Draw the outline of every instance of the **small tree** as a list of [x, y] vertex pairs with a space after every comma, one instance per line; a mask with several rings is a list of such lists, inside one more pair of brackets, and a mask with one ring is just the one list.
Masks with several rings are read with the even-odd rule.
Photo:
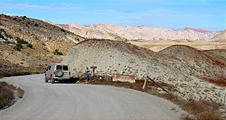
[[21, 39], [17, 37], [16, 39], [17, 43], [22, 44], [28, 44], [28, 42], [23, 39]]
[[3, 35], [0, 33], [0, 38], [5, 39]]
[[54, 54], [55, 55], [63, 55], [63, 53], [58, 50], [60, 49], [55, 49]]
[[62, 32], [67, 32], [63, 29], [61, 29]]
[[27, 47], [32, 48], [33, 48], [33, 45], [29, 43], [28, 42]]
[[22, 44], [18, 43], [17, 43], [15, 47], [14, 45], [14, 49], [18, 51], [21, 51], [22, 47], [23, 48]]

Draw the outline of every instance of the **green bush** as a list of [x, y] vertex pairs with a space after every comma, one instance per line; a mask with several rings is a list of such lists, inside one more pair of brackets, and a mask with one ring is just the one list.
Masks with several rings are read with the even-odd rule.
[[22, 44], [28, 44], [28, 42], [23, 39], [21, 39], [17, 37], [16, 39], [17, 43]]
[[14, 38], [12, 36], [6, 33], [5, 32], [6, 37], [10, 38]]
[[67, 32], [63, 29], [61, 29], [62, 32]]
[[27, 47], [32, 48], [33, 48], [33, 45], [29, 43], [28, 42]]
[[39, 26], [36, 22], [35, 25], [37, 28]]
[[63, 55], [63, 53], [58, 50], [60, 49], [56, 49], [54, 52], [54, 55]]
[[2, 36], [0, 32], [0, 38], [5, 39], [3, 35]]
[[18, 42], [14, 48], [15, 50], [20, 51], [21, 51], [22, 47], [23, 48], [22, 44], [19, 43]]
[[23, 15], [22, 19], [26, 19], [28, 17], [24, 16]]

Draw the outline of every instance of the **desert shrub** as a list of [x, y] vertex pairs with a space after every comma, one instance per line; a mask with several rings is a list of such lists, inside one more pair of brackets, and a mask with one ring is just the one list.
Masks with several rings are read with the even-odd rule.
[[35, 25], [37, 28], [39, 26], [36, 22]]
[[18, 44], [28, 44], [28, 42], [23, 39], [21, 39], [17, 37], [16, 40]]
[[12, 36], [6, 33], [5, 32], [6, 37], [11, 38], [12, 38]]
[[58, 50], [60, 49], [55, 49], [54, 54], [55, 55], [63, 55], [63, 53]]
[[32, 48], [33, 48], [33, 45], [29, 43], [28, 42], [27, 47]]
[[24, 92], [21, 88], [17, 88], [17, 96], [20, 98], [22, 98], [24, 94]]
[[79, 40], [81, 39], [77, 38], [74, 40], [81, 41]]
[[65, 32], [65, 30], [63, 29], [60, 30], [63, 32]]
[[21, 51], [22, 47], [23, 48], [22, 44], [18, 43], [17, 42], [16, 47], [15, 45], [13, 49], [18, 50], [16, 51]]
[[24, 16], [23, 15], [22, 19], [26, 19], [28, 17]]

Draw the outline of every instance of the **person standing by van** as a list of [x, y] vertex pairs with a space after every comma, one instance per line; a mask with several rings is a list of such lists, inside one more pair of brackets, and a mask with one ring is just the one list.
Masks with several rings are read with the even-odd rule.
[[88, 81], [92, 80], [90, 70], [87, 66], [86, 71], [87, 81]]

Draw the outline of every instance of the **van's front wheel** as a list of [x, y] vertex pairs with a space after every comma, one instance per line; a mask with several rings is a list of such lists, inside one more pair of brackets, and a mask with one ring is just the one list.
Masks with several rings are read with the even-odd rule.
[[53, 84], [55, 82], [54, 78], [51, 78], [51, 83]]

